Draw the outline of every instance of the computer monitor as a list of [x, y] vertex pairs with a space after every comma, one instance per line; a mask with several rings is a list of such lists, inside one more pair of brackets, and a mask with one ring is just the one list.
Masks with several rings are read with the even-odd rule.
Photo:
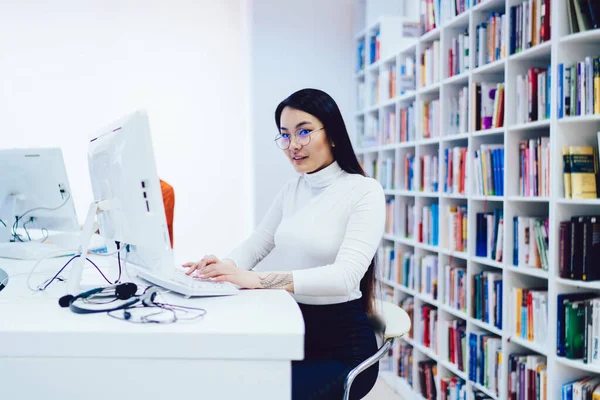
[[[0, 239], [4, 242], [15, 239], [12, 233], [7, 235], [7, 230], [17, 229], [25, 224], [28, 229], [45, 229], [52, 231], [74, 232], [79, 230], [79, 225], [62, 153], [61, 148], [22, 148], [20, 149], [0, 149], [0, 219], [7, 225], [6, 229], [1, 223], [4, 233]], [[17, 223], [16, 217], [20, 218]]]
[[107, 211], [98, 212], [99, 234], [105, 238], [127, 244], [131, 253], [128, 260], [149, 270], [157, 270], [163, 267], [173, 267], [173, 260], [160, 183], [156, 169], [148, 117], [146, 111], [138, 111], [111, 124], [90, 138], [88, 160], [94, 199], [109, 205]]

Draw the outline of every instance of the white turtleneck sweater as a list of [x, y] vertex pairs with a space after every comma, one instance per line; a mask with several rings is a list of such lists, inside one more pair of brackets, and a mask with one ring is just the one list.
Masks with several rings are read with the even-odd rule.
[[313, 174], [304, 174], [284, 185], [278, 194], [266, 215], [253, 234], [229, 255], [238, 267], [249, 270], [254, 268], [265, 256], [269, 255], [269, 260], [275, 271], [291, 271], [293, 275], [294, 297], [301, 304], [332, 304], [350, 301], [361, 297], [359, 285], [382, 239], [385, 221], [385, 197], [379, 181], [356, 174], [348, 174], [335, 162], [329, 166]]

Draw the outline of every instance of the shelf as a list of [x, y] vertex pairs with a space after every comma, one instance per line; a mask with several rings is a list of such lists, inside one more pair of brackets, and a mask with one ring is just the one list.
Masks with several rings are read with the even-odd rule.
[[443, 29], [468, 28], [469, 22], [469, 11], [468, 9], [463, 12], [455, 16], [448, 20], [443, 23]]
[[531, 196], [510, 196], [506, 198], [511, 201], [528, 202], [530, 202], [537, 203], [535, 202], [544, 203], [551, 201], [549, 197]]
[[413, 100], [413, 102], [416, 97], [416, 92], [415, 90], [411, 90], [399, 95], [395, 98], [396, 102], [400, 103], [401, 102]]
[[421, 249], [433, 252], [439, 252], [439, 246], [432, 245], [424, 243], [420, 243], [418, 241], [416, 246]]
[[560, 204], [573, 205], [589, 205], [600, 206], [600, 199], [566, 199], [562, 198], [556, 201]]
[[479, 384], [479, 383], [474, 382], [472, 383], [474, 388], [484, 393], [495, 400], [498, 400], [498, 396], [495, 395], [492, 391], [485, 387]]
[[468, 199], [468, 196], [463, 194], [442, 193], [441, 193], [440, 196], [441, 198], [454, 199], [460, 200], [464, 200]]
[[415, 147], [418, 142], [416, 141], [412, 141], [408, 142], [403, 142], [391, 144], [384, 145], [374, 146], [363, 148], [358, 148], [354, 151], [358, 154], [372, 153], [382, 151], [386, 151], [398, 149], [402, 148], [406, 148]]
[[546, 59], [550, 57], [551, 51], [551, 42], [549, 41], [537, 45], [533, 47], [520, 52], [509, 56], [508, 61], [528, 61], [542, 59]]
[[439, 91], [441, 86], [441, 82], [437, 82], [420, 88], [419, 87], [418, 92], [419, 94], [424, 95], [434, 93]]
[[556, 281], [556, 282], [566, 286], [589, 289], [598, 290], [600, 290], [600, 281], [589, 281], [573, 280], [562, 278], [558, 278], [557, 276]]
[[440, 304], [438, 300], [433, 299], [430, 295], [421, 293], [416, 291], [414, 297], [422, 301], [434, 306], [438, 308], [440, 308]]
[[575, 44], [598, 44], [600, 41], [600, 29], [595, 29], [573, 34], [570, 34], [560, 38], [559, 41], [560, 44], [566, 44], [570, 45]]
[[467, 260], [471, 259], [466, 251], [462, 252], [443, 248], [440, 248], [440, 253], [450, 256], [451, 257]]
[[464, 133], [460, 133], [447, 136], [442, 136], [441, 139], [442, 142], [450, 142], [454, 141], [467, 140], [468, 138], [468, 132], [462, 132]]
[[471, 136], [476, 137], [481, 137], [495, 135], [503, 134], [506, 128], [502, 127], [498, 127], [500, 128], [495, 128], [476, 131], [472, 132]]
[[581, 123], [600, 122], [600, 115], [596, 114], [591, 115], [571, 116], [560, 118], [558, 120], [559, 125], [572, 124]]
[[407, 46], [399, 51], [399, 54], [404, 54], [415, 53], [416, 51], [417, 46], [417, 42], [415, 41], [414, 43]]
[[355, 36], [355, 40], [357, 40], [357, 41], [366, 36], [366, 29], [362, 29], [362, 30], [358, 32]]
[[569, 367], [578, 369], [584, 371], [591, 372], [596, 374], [600, 374], [600, 365], [596, 364], [586, 364], [582, 362], [584, 361], [580, 359], [578, 360], [574, 360], [568, 359], [564, 357], [556, 357], [556, 360], [561, 364]]
[[500, 269], [504, 269], [504, 264], [501, 262], [496, 261], [485, 257], [480, 257], [474, 256], [470, 259], [474, 262], [476, 262], [482, 264]]
[[474, 318], [470, 318], [469, 321], [478, 327], [488, 331], [500, 337], [504, 336], [503, 335], [503, 332], [494, 326], [490, 324]]
[[478, 67], [473, 70], [473, 75], [474, 77], [478, 75], [485, 74], [492, 74], [502, 72], [504, 72], [506, 59], [504, 57], [503, 59], [497, 60], [492, 62]]
[[550, 126], [550, 119], [546, 119], [544, 120], [536, 121], [515, 125], [510, 126], [508, 129], [509, 132], [518, 131], [522, 131], [533, 130], [543, 128], [549, 128]]
[[511, 265], [505, 265], [504, 268], [510, 271], [521, 274], [540, 278], [547, 279], [549, 278], [549, 272], [541, 269], [542, 268], [537, 268], [528, 266], [524, 266], [518, 267]]
[[457, 85], [462, 84], [468, 84], [468, 80], [469, 76], [468, 69], [467, 71], [457, 75], [455, 75], [451, 77], [445, 78], [442, 82], [442, 84], [447, 85], [453, 84]]
[[419, 197], [425, 197], [436, 198], [440, 196], [440, 194], [441, 193], [437, 192], [421, 191], [417, 193], [419, 193]]
[[438, 308], [466, 321], [469, 320], [469, 316], [464, 312], [448, 305], [439, 303], [440, 304]]
[[439, 137], [432, 137], [434, 138], [421, 139], [419, 142], [420, 146], [421, 145], [438, 144], [440, 142], [441, 138]]
[[424, 345], [413, 340], [412, 341], [413, 347], [417, 349], [431, 359], [437, 362], [439, 362], [439, 360], [438, 356], [433, 350], [429, 348], [424, 346]]
[[380, 107], [379, 104], [375, 104], [375, 105], [368, 106], [365, 110], [364, 108], [365, 113], [380, 111], [379, 110]]
[[521, 338], [517, 336], [512, 336], [510, 337], [509, 337], [508, 341], [519, 345], [533, 351], [543, 355], [547, 357], [548, 353], [547, 346], [543, 346], [536, 343]]
[[410, 190], [397, 189], [395, 190], [390, 190], [389, 193], [391, 195], [398, 195], [402, 196], [413, 197], [418, 196], [418, 193]]
[[504, 201], [505, 197], [503, 196], [496, 196], [478, 195], [474, 195], [476, 196], [471, 196], [472, 201], [473, 200], [484, 201]]
[[468, 381], [468, 377], [466, 373], [462, 371], [459, 370], [458, 366], [448, 361], [444, 360], [440, 360], [439, 362], [443, 367], [447, 369], [455, 375], [459, 377], [465, 381], [465, 382]]
[[395, 98], [391, 98], [379, 103], [378, 106], [379, 108], [383, 108], [395, 105], [397, 100]]
[[441, 31], [440, 27], [436, 27], [436, 28], [431, 30], [420, 36], [419, 41], [422, 43], [427, 42], [431, 42], [435, 40], [440, 38], [441, 32]]

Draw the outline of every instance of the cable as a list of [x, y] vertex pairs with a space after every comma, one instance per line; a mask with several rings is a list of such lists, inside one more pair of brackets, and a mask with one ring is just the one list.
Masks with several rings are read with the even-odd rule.
[[[34, 273], [34, 272], [41, 263], [43, 261], [48, 258], [59, 255], [64, 255], [65, 250], [61, 250], [54, 252], [50, 253], [39, 259], [30, 271], [28, 275], [27, 282], [28, 288], [32, 291], [36, 292], [39, 291], [39, 287], [34, 289], [31, 285], [31, 278]], [[73, 252], [77, 251], [76, 249], [72, 249]]]
[[[30, 280], [33, 273], [40, 263], [44, 260], [51, 257], [53, 255], [64, 254], [64, 249], [63, 251], [51, 253], [48, 255], [40, 259], [34, 266], [30, 272], [28, 278], [27, 283], [30, 290], [35, 292], [45, 290], [53, 281], [57, 279], [61, 272], [75, 259], [81, 256], [79, 254], [72, 256], [62, 268], [50, 279], [42, 286], [42, 284], [36, 288], [32, 288]], [[108, 279], [97, 265], [93, 261], [86, 257], [86, 260], [94, 266], [108, 284], [113, 285], [113, 283]]]
[[122, 272], [121, 260], [120, 255], [120, 243], [119, 241], [115, 241], [116, 246], [117, 250], [118, 268], [118, 277], [116, 281], [115, 280], [115, 284], [119, 283], [121, 278]]
[[58, 206], [53, 208], [43, 207], [37, 207], [29, 210], [19, 216], [15, 216], [15, 222], [12, 229], [13, 236], [13, 240], [17, 239], [22, 242], [23, 241], [20, 236], [17, 232], [19, 220], [23, 219], [23, 217], [30, 213], [34, 211], [42, 210], [51, 211], [55, 211], [63, 207], [68, 202], [71, 197], [70, 193], [66, 192], [67, 197], [63, 203]]
[[4, 224], [4, 227], [7, 227], [6, 223], [1, 219], [0, 220], [0, 224], [1, 222], [3, 226]]
[[31, 237], [26, 227], [27, 224], [32, 222], [33, 221], [33, 217], [30, 217], [30, 218], [27, 222], [23, 223], [23, 229], [24, 229], [29, 241], [32, 241]]
[[45, 233], [45, 235], [42, 241], [41, 242], [43, 243], [48, 239], [49, 235], [48, 230], [46, 228], [42, 228], [41, 231], [43, 233]]

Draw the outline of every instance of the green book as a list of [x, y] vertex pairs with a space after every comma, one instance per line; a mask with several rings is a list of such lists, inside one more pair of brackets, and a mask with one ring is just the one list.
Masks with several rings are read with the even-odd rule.
[[584, 352], [584, 340], [586, 300], [572, 302], [566, 305], [565, 314], [565, 337], [566, 357], [570, 359], [579, 359], [583, 358]]

